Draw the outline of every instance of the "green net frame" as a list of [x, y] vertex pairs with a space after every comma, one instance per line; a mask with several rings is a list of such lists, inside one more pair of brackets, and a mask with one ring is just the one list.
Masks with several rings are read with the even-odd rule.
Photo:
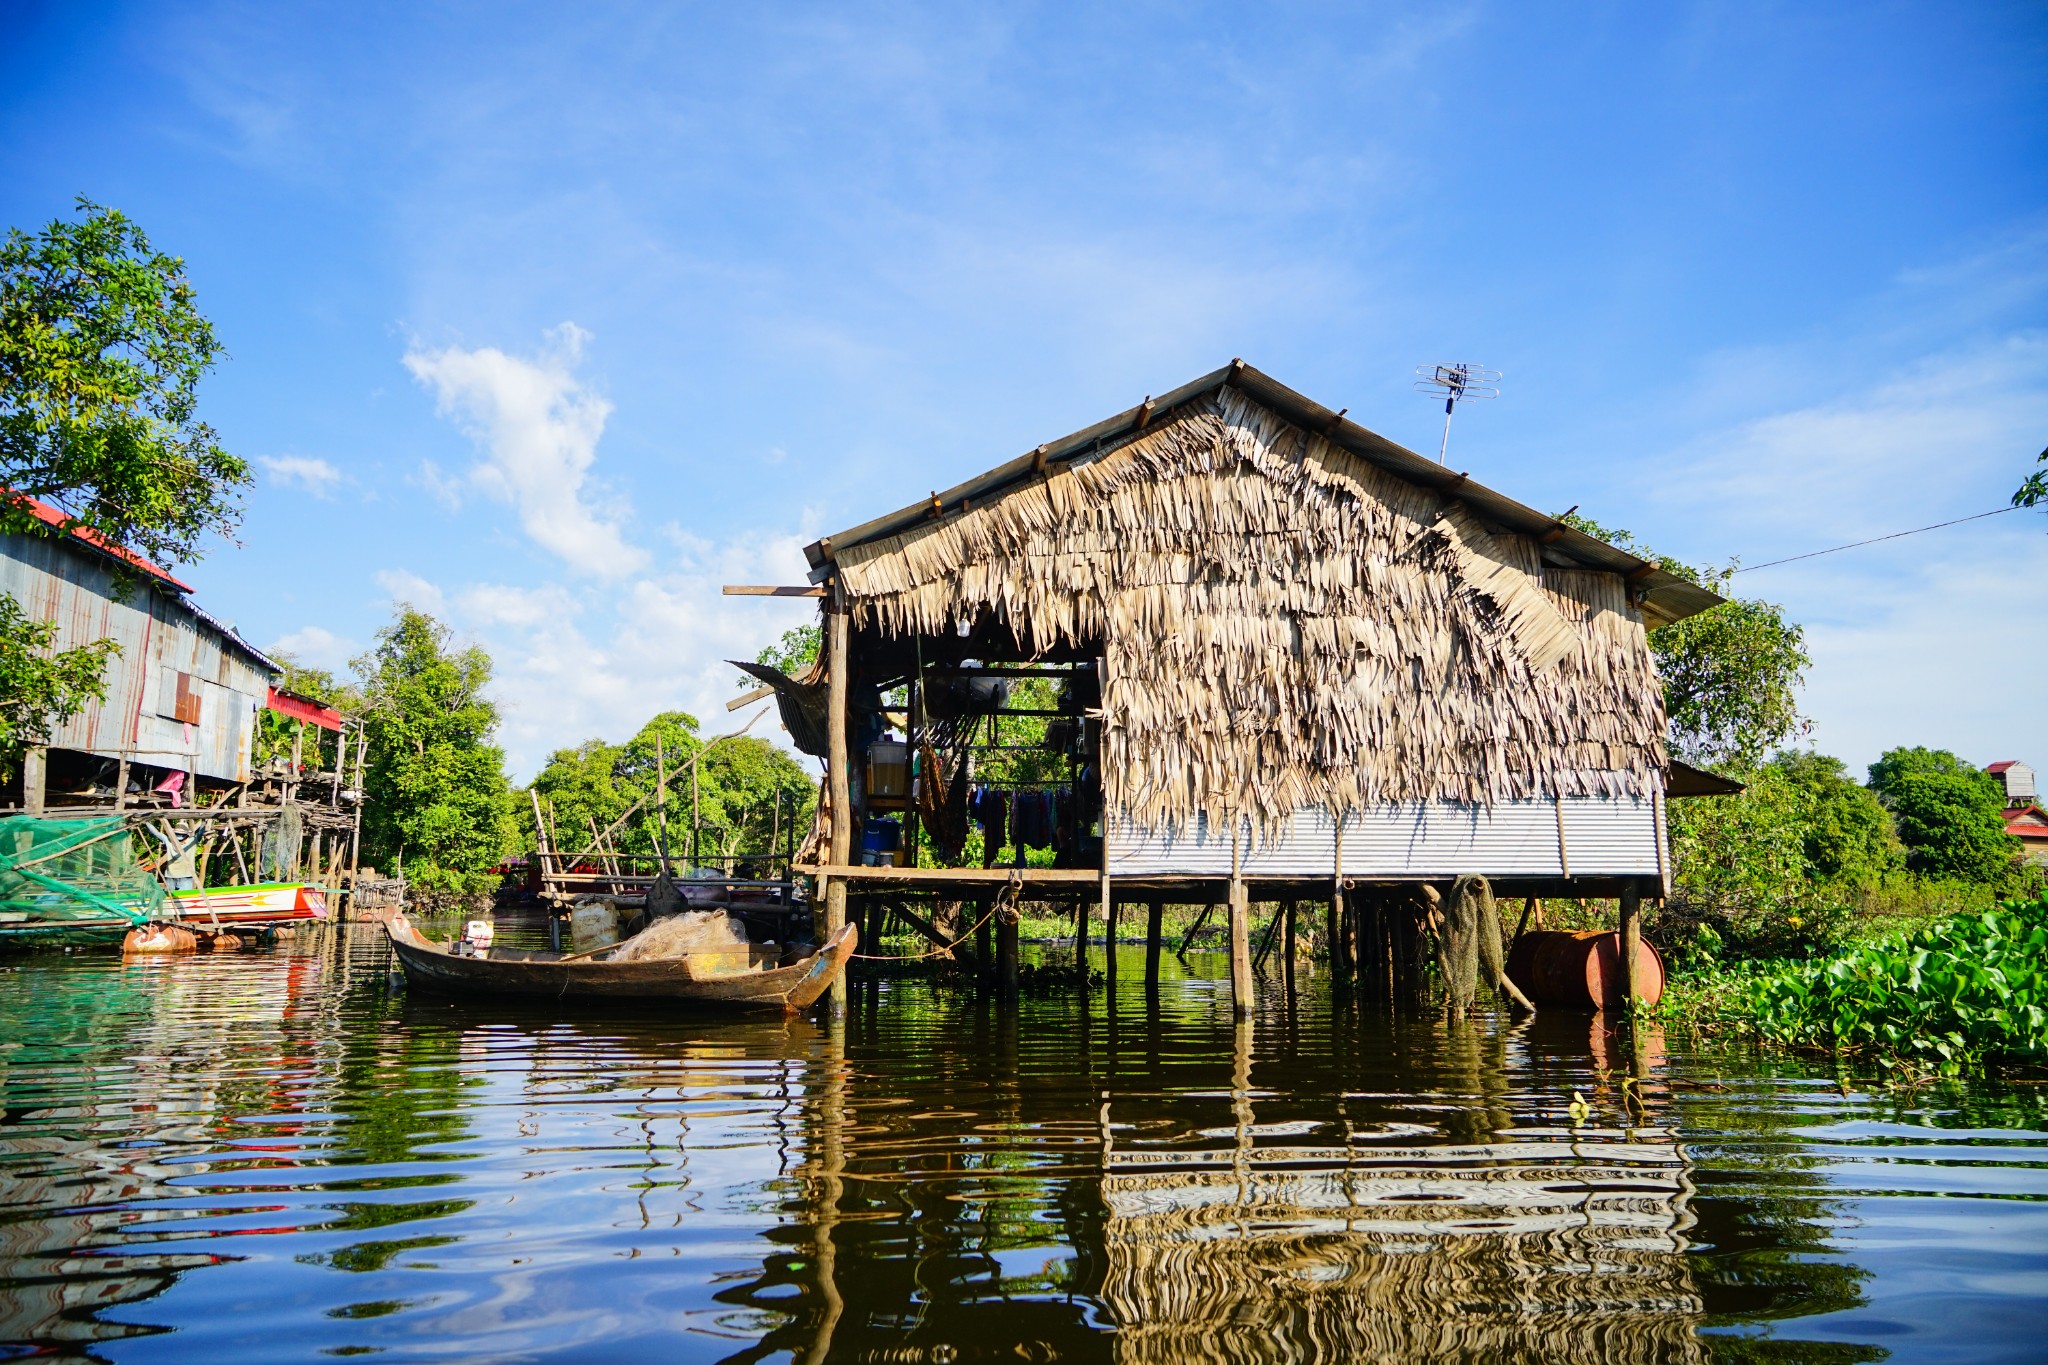
[[48, 929], [69, 924], [120, 922], [138, 926], [163, 917], [166, 896], [157, 878], [137, 861], [128, 825], [122, 819], [53, 819], [17, 816], [0, 818], [0, 934]]

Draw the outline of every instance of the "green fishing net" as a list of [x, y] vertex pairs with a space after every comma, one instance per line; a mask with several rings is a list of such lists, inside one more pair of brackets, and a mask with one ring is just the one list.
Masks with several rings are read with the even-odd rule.
[[166, 897], [157, 879], [138, 862], [126, 823], [118, 819], [51, 819], [17, 816], [0, 818], [0, 936], [34, 936], [76, 925], [114, 922], [139, 925], [161, 917]]

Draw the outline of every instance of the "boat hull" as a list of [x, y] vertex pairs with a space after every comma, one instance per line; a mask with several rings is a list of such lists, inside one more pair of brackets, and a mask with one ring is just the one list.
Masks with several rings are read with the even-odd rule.
[[272, 883], [169, 892], [169, 908], [174, 918], [193, 924], [267, 924], [328, 918], [323, 889], [310, 884]]
[[560, 1002], [632, 1002], [661, 1003], [717, 1009], [795, 1012], [815, 1003], [842, 973], [858, 939], [853, 926], [846, 926], [819, 950], [786, 965], [764, 966], [762, 953], [704, 953], [676, 959], [615, 963], [592, 959], [562, 960], [559, 955], [494, 948], [488, 957], [461, 957], [422, 936], [404, 915], [395, 915], [385, 926], [410, 990], [489, 999], [519, 998]]

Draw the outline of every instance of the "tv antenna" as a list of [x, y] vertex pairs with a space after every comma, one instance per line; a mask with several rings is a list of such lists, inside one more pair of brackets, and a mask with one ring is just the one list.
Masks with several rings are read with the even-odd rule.
[[1498, 397], [1501, 372], [1473, 363], [1461, 363], [1417, 366], [1414, 388], [1417, 392], [1444, 399], [1445, 422], [1438, 463], [1445, 463], [1451, 418], [1457, 402]]

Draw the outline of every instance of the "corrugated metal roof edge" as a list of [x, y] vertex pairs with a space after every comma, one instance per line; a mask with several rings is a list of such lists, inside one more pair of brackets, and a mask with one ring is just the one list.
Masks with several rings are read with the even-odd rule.
[[[1635, 580], [1648, 612], [1669, 622], [1683, 619], [1722, 603], [1721, 596], [1625, 551], [1563, 525], [1556, 518], [1512, 500], [1325, 408], [1238, 359], [1159, 397], [1038, 448], [936, 495], [942, 515], [958, 514], [960, 504], [1021, 482], [1047, 464], [1069, 460], [1110, 437], [1129, 438], [1160, 420], [1179, 407], [1226, 384], [1235, 384], [1253, 399], [1397, 477], [1465, 501], [1483, 516], [1512, 530], [1545, 538], [1547, 546], [1589, 567], [1620, 573]], [[932, 499], [928, 498], [806, 546], [813, 583], [828, 578], [834, 553], [901, 531], [931, 516]]]
[[282, 670], [275, 662], [241, 637], [230, 625], [207, 612], [186, 596], [174, 596], [172, 600], [180, 607], [220, 635], [224, 644], [230, 645], [254, 660], [273, 674], [281, 674]]

